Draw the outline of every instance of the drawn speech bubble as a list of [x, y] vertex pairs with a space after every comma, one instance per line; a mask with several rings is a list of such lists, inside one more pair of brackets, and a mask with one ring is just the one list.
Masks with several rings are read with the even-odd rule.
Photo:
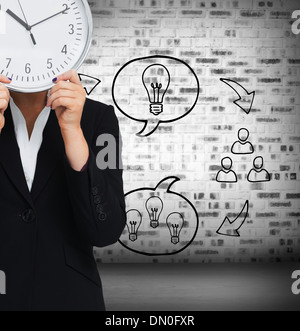
[[124, 65], [118, 72], [114, 78], [112, 90], [112, 97], [117, 108], [127, 117], [134, 121], [144, 123], [143, 129], [136, 135], [142, 137], [147, 137], [153, 134], [158, 128], [160, 124], [175, 122], [185, 117], [193, 110], [197, 103], [200, 92], [200, 84], [196, 74], [192, 68], [182, 60], [167, 56], [156, 55], [132, 60]]
[[194, 206], [187, 198], [171, 189], [174, 184], [181, 180], [176, 177], [167, 177], [158, 183], [155, 188], [151, 188], [145, 187], [134, 190], [125, 195], [127, 215], [127, 225], [119, 241], [121, 245], [132, 252], [147, 256], [165, 256], [177, 254], [181, 252], [191, 245], [195, 239], [199, 228], [199, 221], [198, 214]]

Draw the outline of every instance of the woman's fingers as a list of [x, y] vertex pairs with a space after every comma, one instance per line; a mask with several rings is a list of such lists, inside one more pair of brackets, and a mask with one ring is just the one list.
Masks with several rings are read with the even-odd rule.
[[53, 105], [54, 101], [60, 98], [70, 98], [72, 99], [76, 97], [76, 92], [75, 92], [72, 90], [63, 89], [59, 89], [54, 92], [53, 91], [48, 99], [47, 104], [46, 106], [48, 107], [52, 106], [52, 107], [54, 110]]
[[10, 98], [10, 95], [8, 89], [2, 84], [0, 84], [0, 113], [3, 114], [6, 109], [7, 109]]
[[0, 74], [0, 83], [6, 84], [10, 84], [11, 83], [11, 79], [7, 77]]
[[70, 82], [80, 86], [80, 85], [82, 86], [79, 76], [75, 70], [71, 70], [59, 76], [52, 81], [55, 83], [57, 83], [61, 81], [70, 81]]
[[5, 124], [5, 122], [4, 113], [8, 106], [10, 98], [10, 94], [7, 88], [4, 84], [9, 84], [11, 83], [11, 79], [6, 77], [7, 76], [0, 75], [0, 134]]
[[68, 90], [69, 90], [73, 91], [78, 89], [78, 86], [73, 84], [74, 83], [63, 81], [61, 81], [55, 85], [50, 91], [50, 95], [51, 95], [59, 90], [63, 89]]

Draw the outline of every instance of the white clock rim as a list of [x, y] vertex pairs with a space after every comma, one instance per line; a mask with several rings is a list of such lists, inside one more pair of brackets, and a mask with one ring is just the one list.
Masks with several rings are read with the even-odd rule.
[[[84, 50], [81, 55], [77, 62], [75, 64], [70, 70], [74, 70], [76, 71], [80, 68], [86, 57], [90, 49], [92, 40], [93, 32], [94, 28], [93, 27], [93, 19], [91, 9], [87, 1], [88, 0], [80, 0], [83, 4], [87, 18], [88, 24], [88, 34], [87, 39]], [[27, 93], [37, 93], [46, 91], [51, 89], [55, 84], [52, 82], [47, 84], [40, 87], [23, 87], [25, 86], [19, 87], [17, 86], [12, 83], [7, 85], [8, 89], [14, 92]]]

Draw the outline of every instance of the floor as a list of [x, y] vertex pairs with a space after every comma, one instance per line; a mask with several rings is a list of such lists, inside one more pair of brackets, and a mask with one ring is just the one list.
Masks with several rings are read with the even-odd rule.
[[172, 265], [162, 264], [100, 264], [99, 269], [102, 279], [107, 311], [172, 311], [245, 310], [270, 311], [275, 310], [300, 310], [300, 296], [293, 295], [291, 289], [293, 281], [291, 277], [294, 270], [300, 270], [300, 265], [282, 264], [208, 264]]

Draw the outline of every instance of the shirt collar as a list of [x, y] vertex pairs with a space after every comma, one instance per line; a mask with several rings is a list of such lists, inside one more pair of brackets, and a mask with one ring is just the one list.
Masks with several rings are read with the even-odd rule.
[[[26, 133], [27, 138], [29, 136], [28, 135], [26, 123], [25, 119], [21, 111], [15, 103], [13, 99], [14, 98], [10, 98], [10, 107], [15, 131], [17, 138], [21, 134], [23, 139]], [[38, 117], [34, 125], [34, 127], [31, 138], [34, 136], [36, 131], [41, 135], [45, 127], [49, 117], [51, 109], [50, 107], [45, 107], [41, 112]]]

